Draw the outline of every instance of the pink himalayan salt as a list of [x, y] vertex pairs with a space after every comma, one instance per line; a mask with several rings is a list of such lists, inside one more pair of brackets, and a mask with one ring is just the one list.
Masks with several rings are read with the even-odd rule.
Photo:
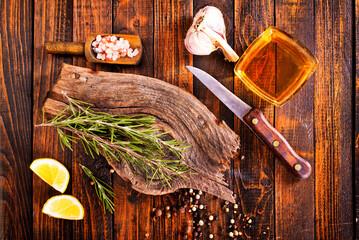
[[127, 56], [131, 58], [135, 57], [139, 52], [138, 49], [131, 49], [128, 40], [121, 38], [118, 39], [116, 36], [106, 36], [102, 37], [101, 35], [97, 35], [95, 41], [92, 42], [92, 45], [94, 53], [96, 53], [96, 58], [100, 60], [113, 61], [117, 60], [119, 57], [123, 57]]

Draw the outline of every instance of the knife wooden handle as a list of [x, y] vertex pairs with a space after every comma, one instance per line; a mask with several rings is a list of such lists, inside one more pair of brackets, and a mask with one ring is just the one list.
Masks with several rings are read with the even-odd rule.
[[290, 170], [295, 176], [302, 178], [306, 178], [310, 176], [311, 172], [311, 166], [309, 162], [299, 156], [292, 148], [286, 140], [267, 120], [263, 114], [259, 109], [253, 109], [244, 116], [243, 120], [256, 134], [275, 154]]

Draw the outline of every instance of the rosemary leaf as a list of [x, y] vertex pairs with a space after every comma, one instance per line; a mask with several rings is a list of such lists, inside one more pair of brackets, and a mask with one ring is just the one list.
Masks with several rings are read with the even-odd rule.
[[94, 176], [92, 172], [85, 166], [79, 164], [88, 177], [91, 179], [94, 184], [96, 193], [104, 208], [104, 213], [107, 210], [112, 213], [114, 212], [114, 203], [111, 198], [115, 197], [115, 194], [112, 187], [100, 179]]
[[[52, 119], [36, 126], [49, 126], [57, 129], [62, 149], [66, 147], [72, 150], [71, 144], [76, 142], [76, 140], [80, 140], [87, 154], [92, 156], [102, 154], [109, 163], [113, 161], [121, 161], [129, 166], [134, 174], [141, 173], [149, 185], [155, 180], [161, 181], [163, 185], [171, 187], [170, 181], [178, 177], [186, 179], [185, 174], [191, 174], [190, 168], [186, 165], [182, 164], [183, 158], [183, 154], [189, 146], [182, 141], [173, 140], [163, 140], [168, 138], [170, 132], [161, 132], [152, 125], [156, 122], [154, 117], [145, 115], [130, 116], [124, 115], [116, 115], [95, 111], [91, 109], [91, 104], [71, 98], [64, 94], [70, 105]], [[166, 159], [168, 153], [172, 153], [174, 160]], [[69, 129], [73, 134], [65, 134]]]

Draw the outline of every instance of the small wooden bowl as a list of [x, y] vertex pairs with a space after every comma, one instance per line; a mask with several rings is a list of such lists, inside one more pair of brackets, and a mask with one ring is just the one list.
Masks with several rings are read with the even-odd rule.
[[[48, 42], [45, 46], [47, 53], [56, 54], [81, 55], [85, 55], [87, 60], [92, 63], [118, 64], [127, 65], [137, 65], [141, 61], [143, 50], [141, 40], [138, 35], [114, 34], [91, 34], [87, 37], [85, 42]], [[132, 49], [136, 49], [140, 52], [132, 58], [127, 56], [123, 57], [119, 57], [117, 60], [113, 61], [101, 60], [97, 59], [95, 54], [92, 48], [92, 42], [95, 41], [97, 35], [106, 36], [114, 36], [128, 40]]]

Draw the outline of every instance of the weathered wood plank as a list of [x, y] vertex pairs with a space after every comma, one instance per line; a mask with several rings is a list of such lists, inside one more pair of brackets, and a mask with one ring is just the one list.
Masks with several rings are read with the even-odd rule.
[[[153, 2], [149, 1], [124, 1], [114, 0], [113, 13], [113, 27], [114, 33], [119, 33], [136, 34], [140, 36], [143, 47], [143, 56], [139, 65], [132, 67], [123, 66], [115, 68], [121, 72], [133, 73], [153, 77]], [[114, 236], [118, 239], [143, 239], [148, 232], [150, 239], [153, 235], [153, 226], [152, 215], [153, 197], [145, 194], [141, 194], [131, 188], [129, 184], [121, 179], [116, 173], [114, 176], [114, 188], [116, 196], [115, 202], [114, 229]]]
[[[162, 1], [154, 0], [154, 33], [153, 37], [154, 49], [153, 47], [154, 54], [153, 58], [154, 70], [154, 77], [176, 85], [190, 92], [193, 92], [192, 74], [184, 67], [187, 65], [192, 65], [192, 55], [185, 49], [184, 40], [187, 30], [191, 24], [192, 8], [193, 8], [192, 1], [188, 0]], [[185, 224], [186, 218], [184, 217], [174, 224], [172, 221], [163, 217], [154, 223], [153, 234], [153, 239], [181, 239], [181, 227]], [[170, 204], [167, 197], [154, 197], [154, 207], [164, 207]]]
[[[105, 214], [102, 205], [97, 196], [93, 187], [89, 184], [89, 180], [83, 173], [81, 168], [78, 164], [80, 163], [86, 166], [97, 176], [112, 186], [112, 178], [106, 160], [100, 157], [93, 159], [85, 153], [81, 144], [74, 145], [74, 151], [72, 157], [72, 177], [73, 195], [78, 198], [83, 205], [85, 210], [85, 216], [83, 221], [76, 221], [74, 224], [73, 235], [73, 239], [113, 239], [113, 215], [109, 213]], [[93, 0], [89, 1], [85, 0], [73, 0], [73, 41], [77, 42], [84, 41], [89, 34], [94, 33], [112, 33], [112, 0]], [[95, 70], [110, 70], [111, 66], [101, 65], [89, 64], [84, 57], [74, 57], [74, 64], [81, 66], [89, 66]]]
[[[34, 8], [34, 35], [36, 40], [34, 42], [34, 62], [33, 85], [34, 98], [33, 117], [34, 124], [42, 122], [42, 112], [43, 102], [47, 93], [56, 80], [57, 73], [60, 67], [63, 62], [71, 63], [73, 59], [69, 57], [49, 55], [45, 51], [45, 43], [49, 41], [72, 41], [72, 0], [61, 0], [57, 1], [35, 1]], [[52, 188], [46, 183], [34, 174], [33, 181], [33, 239], [65, 239], [72, 238], [72, 222], [49, 217], [41, 212], [43, 205], [50, 197], [61, 194]], [[34, 127], [33, 136], [33, 159], [48, 157], [56, 159], [61, 162], [71, 171], [72, 167], [71, 158], [71, 151], [61, 149], [57, 133], [55, 129], [39, 128]], [[65, 193], [71, 195], [71, 181]]]
[[[231, 91], [233, 91], [233, 70], [234, 64], [224, 60], [224, 54], [219, 51], [215, 51], [208, 56], [193, 56], [193, 66], [197, 67], [207, 72], [215, 78]], [[203, 227], [203, 239], [208, 239], [209, 234], [213, 234], [218, 239], [225, 239], [228, 233], [228, 223], [232, 217], [233, 212], [225, 213], [222, 208], [223, 200], [207, 194], [203, 201], [206, 201], [208, 212], [218, 217], [218, 219], [211, 228]], [[225, 121], [233, 130], [233, 113], [197, 79], [194, 76], [193, 87], [193, 94], [221, 121]], [[193, 16], [202, 8], [206, 6], [215, 6], [222, 12], [226, 25], [226, 34], [227, 42], [233, 47], [234, 29], [233, 0], [221, 1], [206, 0], [204, 1], [193, 0]], [[226, 179], [230, 182], [230, 188], [233, 189], [232, 180], [232, 173], [229, 169], [225, 174]], [[231, 162], [231, 167], [234, 165]]]
[[1, 91], [1, 112], [0, 121], [1, 137], [0, 184], [1, 198], [0, 209], [1, 215], [0, 226], [1, 230], [0, 239], [28, 239], [32, 237], [32, 173], [30, 169], [32, 148], [31, 142], [32, 126], [31, 98], [32, 80], [32, 44], [33, 38], [31, 30], [33, 22], [33, 1], [4, 0], [0, 2], [1, 9], [0, 24], [1, 28], [0, 37], [0, 69]]
[[352, 171], [352, 134], [353, 120], [352, 89], [353, 85], [352, 72], [352, 6], [352, 1], [343, 1], [315, 1], [316, 45], [315, 54], [318, 58], [319, 64], [315, 75], [314, 94], [315, 107], [314, 111], [315, 141], [315, 183], [316, 197], [315, 201], [316, 239], [353, 239], [353, 206], [351, 202], [353, 198]]
[[187, 30], [191, 24], [192, 8], [193, 8], [191, 0], [162, 1], [156, 0], [154, 2], [154, 57], [153, 61], [154, 65], [154, 77], [171, 83], [191, 92], [193, 91], [192, 74], [186, 69], [185, 65], [192, 65], [192, 55], [185, 49], [184, 40]]
[[[285, 239], [314, 239], [315, 235], [314, 216], [314, 202], [315, 196], [314, 185], [315, 173], [313, 172], [310, 178], [303, 180], [299, 180], [292, 176], [283, 164], [277, 159], [275, 163], [275, 216], [276, 238]], [[276, 129], [280, 131], [299, 155], [307, 160], [313, 165], [314, 163], [314, 124], [313, 120], [314, 92], [314, 80], [312, 77], [303, 89], [292, 99], [282, 107], [276, 108], [275, 115], [275, 123]], [[313, 52], [315, 48], [315, 34], [314, 11], [313, 1], [307, 0], [298, 1], [294, 4], [290, 2], [282, 0], [277, 0], [275, 6], [276, 26], [292, 35], [301, 42]]]
[[354, 116], [355, 120], [354, 121], [355, 127], [354, 131], [355, 143], [354, 149], [355, 155], [355, 203], [355, 210], [354, 214], [356, 222], [356, 226], [355, 237], [359, 237], [359, 179], [359, 1], [355, 1], [355, 34], [354, 38], [355, 42], [356, 64], [355, 70], [356, 76], [353, 76], [356, 78], [355, 85], [355, 99], [355, 109]]
[[[254, 218], [254, 223], [252, 228], [244, 231], [254, 239], [261, 238], [274, 238], [275, 234], [274, 209], [274, 156], [266, 146], [235, 116], [234, 124], [234, 128], [241, 138], [241, 150], [238, 159], [234, 159], [234, 188], [238, 196], [242, 215]], [[274, 1], [261, 0], [263, 1], [235, 1], [234, 9], [235, 35], [234, 39], [236, 52], [241, 55], [252, 41], [262, 32], [270, 26], [274, 24]], [[269, 122], [273, 123], [274, 109], [271, 105], [258, 97], [244, 86], [244, 84], [235, 76], [234, 83], [234, 93], [252, 107], [256, 107], [261, 109]]]

